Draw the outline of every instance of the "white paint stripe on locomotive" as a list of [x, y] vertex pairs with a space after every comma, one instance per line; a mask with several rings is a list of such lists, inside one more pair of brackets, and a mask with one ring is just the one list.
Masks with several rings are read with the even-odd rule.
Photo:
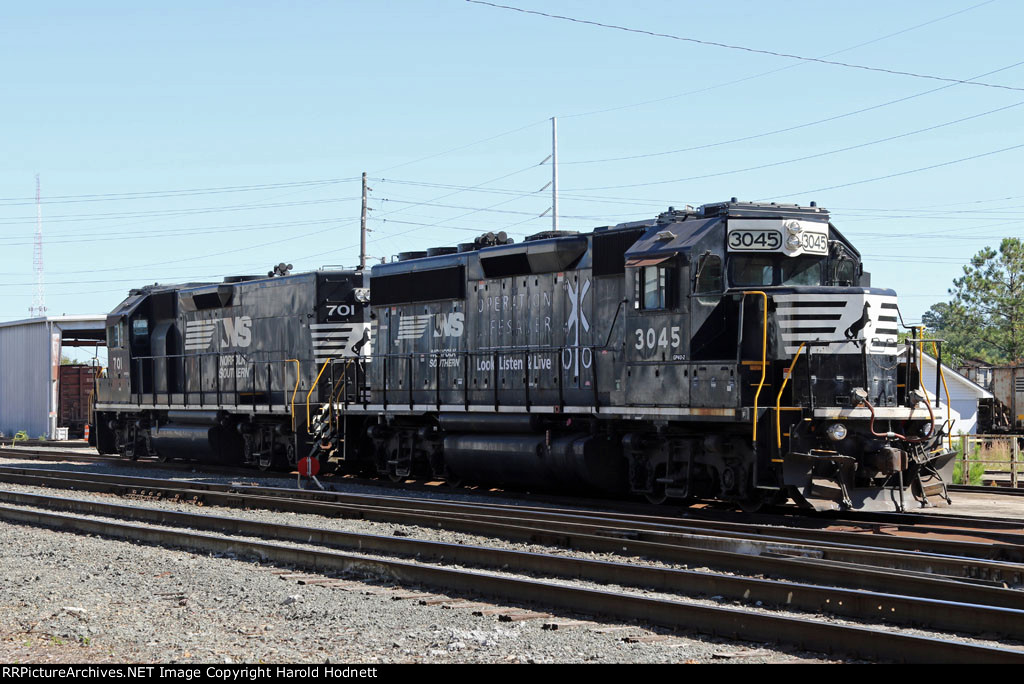
[[[236, 404], [155, 404], [147, 403], [139, 404], [135, 403], [125, 404], [96, 404], [96, 410], [109, 411], [121, 411], [134, 413], [141, 409], [154, 410], [199, 411], [219, 409], [228, 410], [240, 413], [262, 413], [290, 415], [290, 405], [267, 405], [257, 404], [254, 408], [251, 403], [243, 403]], [[211, 397], [216, 394], [216, 390], [209, 390], [205, 393]], [[199, 391], [189, 393], [198, 396]]]
[[[337, 339], [349, 339], [354, 331], [349, 331], [345, 332], [323, 333], [313, 333], [312, 338], [313, 343], [316, 344], [326, 341]], [[359, 331], [360, 336], [363, 331]]]
[[777, 307], [777, 315], [781, 316], [804, 315], [824, 316], [831, 315], [841, 315], [844, 311], [846, 307], [805, 307], [785, 306], [781, 302]]
[[782, 329], [820, 328], [829, 328], [833, 334], [839, 322], [835, 320], [831, 321], [810, 319], [810, 320], [789, 321], [785, 320], [778, 321], [778, 326]]
[[313, 331], [349, 330], [360, 323], [326, 323], [324, 324], [310, 324], [309, 328]]
[[[906, 407], [876, 407], [874, 411], [876, 419], [895, 420], [928, 420], [928, 409], [922, 408], [911, 409]], [[814, 413], [814, 418], [837, 419], [841, 418], [852, 419], [870, 419], [872, 413], [866, 408], [815, 408]], [[936, 423], [944, 421], [944, 410], [933, 408], [934, 419]]]
[[[639, 416], [653, 415], [706, 417], [711, 418], [734, 417], [738, 414], [736, 409], [718, 408], [626, 407], [565, 406], [561, 408], [554, 406], [533, 406], [527, 407], [520, 405], [500, 405], [497, 413], [514, 413], [577, 414]], [[397, 401], [388, 403], [386, 410], [382, 404], [372, 404], [365, 406], [351, 402], [347, 407], [348, 412], [367, 413], [429, 413], [434, 412], [495, 413], [495, 407], [489, 404], [464, 406], [464, 404], [443, 404], [439, 407], [435, 404], [410, 404]], [[345, 411], [345, 404], [336, 403], [334, 408]]]

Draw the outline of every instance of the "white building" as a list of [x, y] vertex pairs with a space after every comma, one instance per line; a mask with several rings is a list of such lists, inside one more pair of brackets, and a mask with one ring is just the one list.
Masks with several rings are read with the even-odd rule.
[[58, 401], [58, 382], [62, 348], [66, 346], [84, 346], [105, 345], [105, 315], [51, 316], [0, 323], [0, 432], [9, 437], [22, 430], [31, 438], [46, 436], [49, 440], [56, 437]]
[[[951, 432], [955, 434], [977, 434], [978, 400], [994, 397], [991, 393], [966, 377], [960, 374], [943, 363], [942, 374], [945, 380], [945, 386], [939, 385], [940, 408], [935, 412], [945, 418], [947, 414], [947, 388], [949, 396], [949, 415], [954, 421]], [[933, 406], [935, 399], [934, 394], [936, 386], [936, 359], [927, 355], [922, 355], [922, 384]], [[901, 361], [905, 356], [906, 352], [905, 348], [900, 351]]]

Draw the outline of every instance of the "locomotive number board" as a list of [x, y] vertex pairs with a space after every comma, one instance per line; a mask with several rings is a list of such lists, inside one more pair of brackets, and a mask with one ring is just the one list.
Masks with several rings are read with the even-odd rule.
[[828, 251], [828, 224], [807, 221], [775, 219], [771, 220], [750, 220], [734, 219], [729, 221], [727, 236], [727, 244], [729, 252], [773, 252], [782, 253], [788, 256], [809, 255], [826, 255]]
[[728, 244], [731, 251], [779, 251], [782, 246], [782, 235], [780, 231], [768, 229], [754, 229], [752, 230], [731, 230], [728, 235]]

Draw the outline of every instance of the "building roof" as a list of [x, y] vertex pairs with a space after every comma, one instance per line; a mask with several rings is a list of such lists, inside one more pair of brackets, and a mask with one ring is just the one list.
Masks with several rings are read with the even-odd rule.
[[72, 315], [48, 316], [24, 319], [14, 321], [0, 322], [0, 328], [10, 328], [52, 325], [61, 331], [64, 345], [69, 346], [92, 346], [106, 343], [105, 314], [95, 315]]
[[101, 330], [105, 326], [106, 314], [97, 314], [93, 315], [69, 315], [37, 317], [4, 322], [0, 322], [0, 327], [9, 327], [27, 325], [35, 325], [47, 323], [58, 323], [62, 329], [87, 329], [94, 326], [98, 326]]
[[[958, 372], [943, 363], [942, 366], [942, 375], [946, 378], [948, 383], [951, 380], [962, 385], [965, 389], [981, 398], [993, 398], [993, 394], [984, 388]], [[926, 367], [930, 370], [936, 366], [936, 359], [927, 354], [922, 354], [923, 362]], [[906, 348], [902, 347], [898, 353], [899, 356], [906, 356]]]

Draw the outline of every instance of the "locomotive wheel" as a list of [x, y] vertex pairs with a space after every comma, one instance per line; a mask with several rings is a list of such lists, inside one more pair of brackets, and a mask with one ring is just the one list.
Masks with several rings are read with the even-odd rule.
[[665, 503], [668, 498], [665, 491], [665, 485], [661, 483], [656, 483], [652, 492], [647, 493], [644, 495], [648, 502], [654, 505], [661, 505]]
[[648, 502], [654, 505], [661, 505], [665, 503], [667, 499], [665, 483], [656, 481], [664, 477], [666, 472], [666, 466], [662, 464], [655, 468], [652, 485], [652, 490], [644, 495]]
[[273, 449], [271, 446], [271, 453], [264, 452], [259, 456], [257, 464], [259, 470], [266, 472], [268, 471], [281, 470], [284, 468], [284, 462], [282, 458], [272, 453]]
[[759, 494], [754, 494], [749, 497], [736, 502], [743, 512], [751, 514], [758, 512], [766, 503], [765, 498]]
[[138, 460], [138, 441], [136, 429], [134, 426], [129, 426], [126, 431], [125, 450], [125, 457], [133, 461]]

